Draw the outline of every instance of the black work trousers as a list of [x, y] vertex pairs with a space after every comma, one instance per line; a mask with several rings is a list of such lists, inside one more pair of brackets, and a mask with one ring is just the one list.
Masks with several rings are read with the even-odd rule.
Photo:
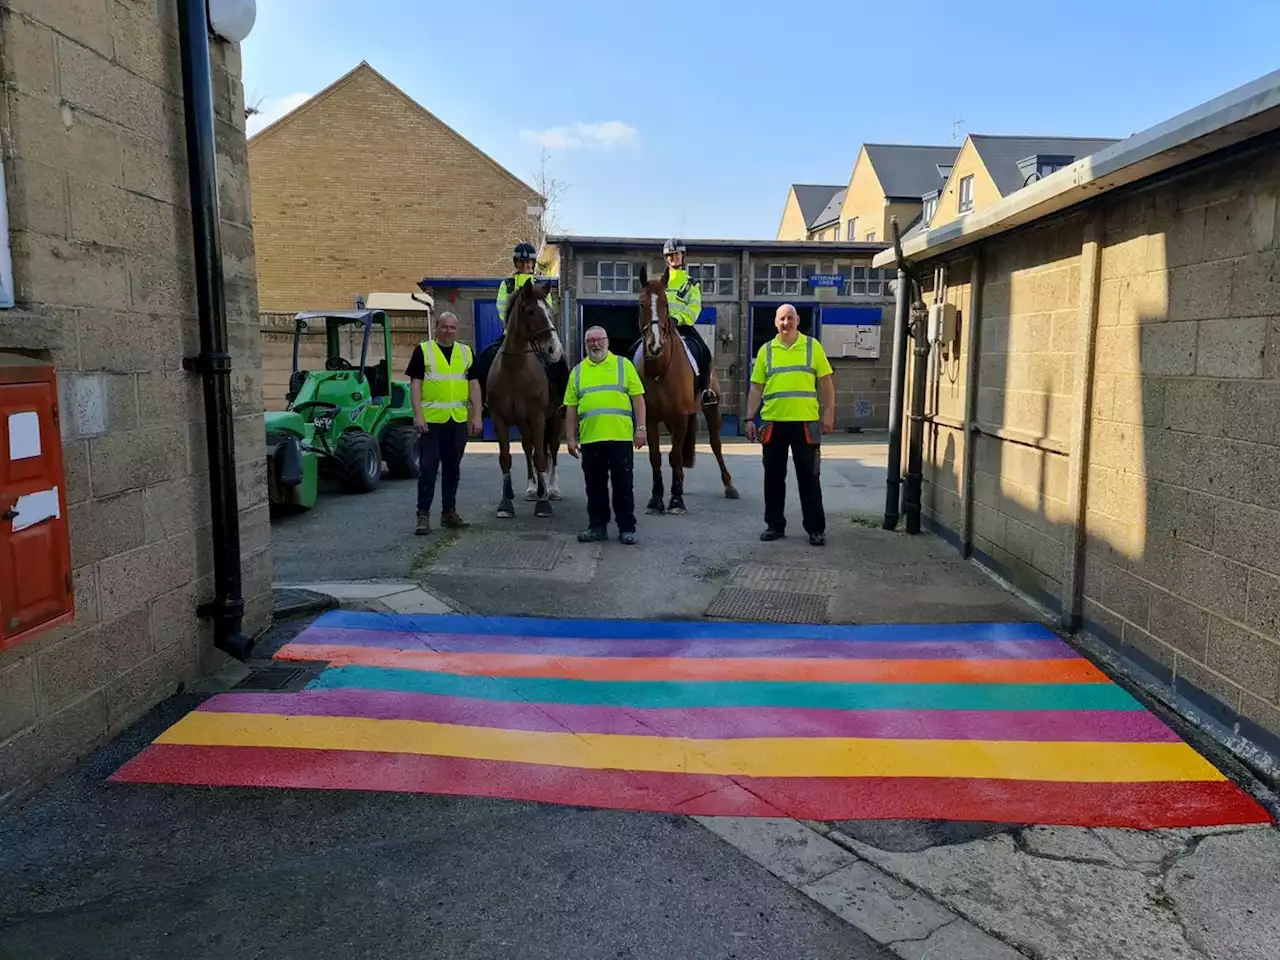
[[807, 533], [825, 533], [825, 518], [820, 481], [821, 446], [820, 424], [795, 421], [777, 421], [764, 424], [762, 433], [764, 476], [765, 520], [767, 527], [781, 531], [786, 527], [785, 515], [787, 464], [789, 454], [794, 461], [804, 529]]
[[582, 444], [581, 453], [586, 490], [589, 526], [594, 529], [605, 530], [610, 522], [610, 487], [612, 491], [613, 518], [620, 533], [636, 533], [634, 485], [634, 463], [633, 444], [629, 441], [596, 441]]
[[449, 420], [442, 423], [429, 423], [427, 432], [419, 438], [420, 450], [420, 470], [418, 480], [418, 511], [429, 514], [434, 496], [437, 473], [442, 473], [441, 505], [443, 514], [456, 511], [456, 496], [460, 479], [460, 466], [468, 439], [468, 423]]

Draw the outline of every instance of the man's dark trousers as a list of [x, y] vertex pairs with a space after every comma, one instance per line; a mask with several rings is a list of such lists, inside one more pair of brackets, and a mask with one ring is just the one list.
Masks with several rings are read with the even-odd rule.
[[418, 479], [418, 512], [429, 513], [434, 496], [437, 471], [442, 474], [441, 502], [443, 514], [456, 511], [456, 496], [460, 478], [460, 466], [468, 438], [468, 427], [466, 422], [450, 420], [441, 423], [427, 423], [427, 433], [420, 437], [420, 471]]
[[820, 481], [820, 425], [816, 422], [808, 424], [801, 421], [779, 421], [764, 424], [763, 451], [765, 502], [765, 519], [767, 527], [780, 531], [785, 530], [786, 475], [788, 455], [792, 456], [796, 470], [804, 530], [808, 533], [825, 533], [825, 518]]
[[610, 486], [612, 490], [613, 514], [619, 533], [636, 533], [634, 486], [634, 463], [633, 444], [628, 441], [596, 441], [582, 444], [581, 451], [587, 499], [589, 526], [593, 529], [606, 530], [610, 520]]

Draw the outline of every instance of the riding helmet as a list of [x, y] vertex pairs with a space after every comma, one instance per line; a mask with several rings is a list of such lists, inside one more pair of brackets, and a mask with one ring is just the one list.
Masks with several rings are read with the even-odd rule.
[[682, 240], [674, 238], [666, 240], [663, 250], [663, 255], [666, 256], [678, 252], [682, 254], [686, 252], [686, 248]]
[[536, 251], [532, 244], [525, 242], [520, 242], [515, 247], [513, 253], [513, 261], [532, 260], [536, 260]]

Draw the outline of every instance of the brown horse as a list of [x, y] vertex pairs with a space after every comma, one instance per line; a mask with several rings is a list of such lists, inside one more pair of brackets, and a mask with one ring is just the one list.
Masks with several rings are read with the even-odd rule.
[[[671, 440], [669, 461], [672, 472], [671, 497], [666, 511], [675, 514], [684, 514], [683, 485], [684, 468], [694, 466], [696, 451], [697, 417], [699, 406], [694, 389], [694, 371], [685, 350], [683, 339], [670, 315], [666, 294], [667, 277], [665, 273], [657, 279], [647, 282], [643, 276], [639, 304], [639, 324], [643, 345], [640, 372], [645, 391], [649, 453], [653, 475], [653, 488], [646, 513], [655, 514], [664, 512], [659, 424], [665, 425]], [[721, 416], [718, 403], [701, 408], [708, 424], [711, 445], [719, 465], [725, 498], [732, 499], [740, 497], [726, 466], [721, 447]], [[717, 397], [720, 392], [713, 382]]]
[[486, 388], [489, 413], [499, 442], [503, 487], [497, 518], [514, 517], [514, 494], [511, 476], [510, 427], [517, 426], [526, 458], [530, 492], [537, 501], [534, 512], [537, 517], [550, 517], [553, 512], [550, 500], [558, 497], [554, 473], [561, 437], [560, 408], [563, 402], [563, 388], [554, 387], [544, 365], [558, 362], [564, 351], [555, 329], [548, 298], [551, 285], [527, 283], [511, 299], [506, 319], [504, 340], [488, 374]]

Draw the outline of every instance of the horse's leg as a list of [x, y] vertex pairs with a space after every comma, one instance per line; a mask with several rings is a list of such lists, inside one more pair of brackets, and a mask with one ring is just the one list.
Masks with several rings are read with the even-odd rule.
[[538, 415], [533, 418], [529, 428], [533, 434], [530, 445], [527, 451], [531, 449], [537, 474], [535, 516], [540, 517], [552, 517], [553, 510], [549, 497], [550, 480], [548, 451], [546, 445], [546, 425], [544, 416]]
[[497, 435], [500, 451], [499, 461], [503, 479], [502, 499], [497, 510], [497, 518], [508, 519], [514, 517], [513, 488], [511, 476], [512, 457], [510, 450], [509, 425], [499, 414], [491, 411], [491, 418]]
[[672, 474], [671, 494], [667, 511], [672, 514], [683, 514], [686, 510], [683, 498], [684, 454], [685, 442], [691, 416], [678, 416], [670, 426], [671, 440], [671, 449], [669, 458]]
[[721, 434], [722, 426], [722, 418], [719, 403], [704, 406], [703, 411], [708, 427], [710, 444], [719, 466], [725, 497], [729, 499], [739, 499], [739, 493], [734, 486], [723, 455]]
[[662, 514], [664, 510], [664, 487], [662, 473], [662, 464], [660, 444], [660, 421], [650, 413], [646, 420], [647, 440], [653, 478], [652, 494], [646, 508], [646, 514]]
[[552, 501], [561, 500], [561, 493], [558, 476], [558, 451], [561, 441], [562, 424], [557, 411], [550, 416], [547, 421], [547, 439], [546, 446], [549, 451], [550, 465], [550, 473], [549, 496]]
[[533, 501], [538, 499], [537, 488], [537, 484], [534, 467], [534, 462], [529, 444], [526, 442], [523, 446], [525, 455], [527, 470], [527, 486], [525, 496], [525, 501]]

